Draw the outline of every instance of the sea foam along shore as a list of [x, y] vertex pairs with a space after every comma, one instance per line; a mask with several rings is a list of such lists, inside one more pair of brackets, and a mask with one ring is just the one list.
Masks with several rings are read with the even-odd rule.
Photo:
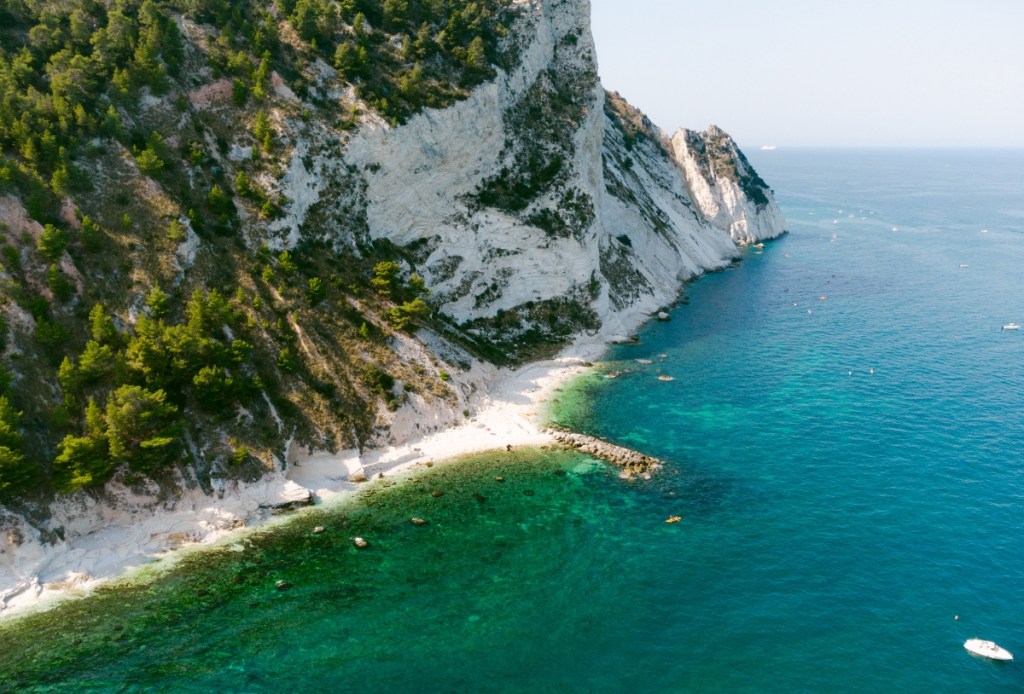
[[544, 404], [556, 388], [585, 369], [588, 360], [597, 358], [607, 349], [607, 343], [584, 338], [551, 360], [528, 364], [517, 369], [495, 369], [478, 377], [478, 394], [473, 398], [475, 415], [465, 423], [397, 445], [363, 452], [352, 451], [310, 456], [293, 460], [286, 469], [252, 484], [226, 483], [214, 497], [195, 489], [186, 493], [171, 506], [153, 510], [152, 499], [137, 498], [124, 489], [107, 490], [122, 499], [100, 509], [104, 526], [97, 529], [82, 521], [83, 509], [96, 521], [96, 502], [89, 497], [63, 508], [64, 541], [46, 545], [36, 537], [6, 538], [0, 542], [0, 620], [56, 604], [61, 598], [83, 596], [100, 584], [166, 556], [181, 546], [209, 545], [222, 540], [240, 528], [255, 526], [268, 520], [268, 507], [308, 497], [310, 492], [323, 499], [353, 491], [357, 485], [349, 479], [357, 472], [368, 478], [382, 474], [392, 475], [421, 462], [440, 462], [466, 454], [514, 446], [554, 444], [555, 440], [541, 429], [540, 417]]

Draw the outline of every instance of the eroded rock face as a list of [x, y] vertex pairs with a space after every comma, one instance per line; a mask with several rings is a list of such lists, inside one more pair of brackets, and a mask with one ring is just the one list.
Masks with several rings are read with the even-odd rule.
[[705, 218], [715, 226], [727, 231], [737, 244], [751, 244], [778, 236], [784, 226], [784, 220], [768, 186], [756, 173], [730, 136], [714, 125], [702, 132], [681, 129], [672, 139], [672, 153], [685, 176], [693, 200]]
[[674, 298], [682, 281], [732, 262], [738, 246], [781, 235], [784, 222], [770, 191], [726, 134], [713, 126], [703, 133], [682, 131], [670, 139], [616, 94], [606, 94], [599, 83], [587, 0], [530, 2], [517, 33], [521, 59], [517, 68], [476, 89], [467, 100], [441, 111], [427, 110], [399, 128], [366, 127], [352, 139], [344, 156], [351, 167], [365, 172], [367, 236], [388, 241], [409, 250], [442, 312], [485, 341], [515, 353], [522, 338], [542, 336], [565, 342], [581, 331], [610, 335], [623, 332], [638, 312], [651, 313]]

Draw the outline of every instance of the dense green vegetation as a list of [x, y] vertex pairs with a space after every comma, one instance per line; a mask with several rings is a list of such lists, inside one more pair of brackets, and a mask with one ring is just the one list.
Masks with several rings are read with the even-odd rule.
[[[181, 142], [179, 153], [170, 150], [159, 131], [145, 127], [139, 105], [140, 96], [176, 94], [179, 108], [188, 109], [182, 90], [194, 85], [197, 72], [209, 68], [215, 78], [232, 78], [234, 106], [264, 103], [270, 95], [270, 74], [275, 70], [285, 76], [301, 97], [322, 100], [301, 68], [317, 58], [335, 66], [341, 79], [353, 83], [360, 98], [370, 107], [396, 123], [425, 107], [444, 107], [467, 93], [468, 89], [493, 75], [492, 63], [505, 60], [499, 45], [512, 18], [509, 0], [470, 3], [465, 0], [277, 0], [273, 2], [209, 0], [121, 0], [111, 3], [83, 0], [54, 3], [2, 0], [0, 4], [0, 152], [0, 190], [17, 189], [35, 219], [57, 221], [58, 197], [91, 189], [91, 183], [77, 162], [93, 155], [98, 141], [112, 137], [131, 150], [142, 173], [178, 185], [177, 195], [190, 203], [186, 208], [226, 223], [232, 206], [223, 184], [206, 180], [207, 197], [183, 189], [176, 178], [182, 157], [194, 165], [210, 163], [201, 138]], [[191, 50], [181, 33], [180, 17], [219, 29], [195, 50]], [[265, 113], [256, 114], [253, 129], [257, 142], [266, 150], [273, 144]], [[237, 190], [240, 195], [257, 193], [242, 181]]]
[[[339, 182], [351, 189], [350, 229], [314, 228], [322, 219], [310, 213], [299, 246], [279, 253], [262, 244], [268, 226], [288, 213], [289, 202], [278, 186], [291, 145], [288, 123], [326, 122], [343, 134], [371, 112], [397, 124], [424, 108], [448, 106], [514, 59], [507, 36], [516, 12], [510, 0], [108, 0], [0, 0], [0, 388], [0, 498], [12, 504], [36, 494], [101, 486], [120, 470], [129, 484], [138, 475], [168, 480], [177, 461], [188, 460], [220, 474], [260, 474], [288, 437], [322, 447], [361, 446], [375, 435], [377, 403], [395, 409], [415, 388], [448, 398], [448, 387], [424, 366], [404, 364], [387, 344], [390, 335], [434, 320], [423, 280], [377, 246], [333, 244], [327, 239], [356, 233], [361, 225], [358, 182]], [[340, 102], [327, 94], [349, 87], [356, 98]], [[219, 100], [219, 84], [229, 85], [226, 100]]]

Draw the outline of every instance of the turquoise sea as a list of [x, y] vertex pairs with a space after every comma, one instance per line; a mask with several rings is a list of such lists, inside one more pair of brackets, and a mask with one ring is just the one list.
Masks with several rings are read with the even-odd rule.
[[[648, 325], [638, 346], [616, 347], [596, 371], [558, 393], [555, 420], [660, 457], [668, 466], [650, 482], [622, 482], [613, 469], [577, 454], [542, 450], [499, 453], [420, 471], [396, 486], [377, 485], [342, 507], [318, 510], [219, 550], [191, 555], [171, 571], [0, 627], [0, 691], [276, 692], [281, 690], [395, 692], [1012, 692], [1024, 690], [1024, 663], [999, 664], [970, 657], [961, 645], [970, 636], [994, 640], [1024, 658], [1024, 331], [1001, 331], [1001, 325], [1024, 320], [1024, 151], [779, 150], [747, 153], [785, 211], [790, 233], [761, 250], [749, 248], [737, 266], [691, 283], [671, 322]], [[355, 534], [372, 542], [364, 551], [352, 547]]]

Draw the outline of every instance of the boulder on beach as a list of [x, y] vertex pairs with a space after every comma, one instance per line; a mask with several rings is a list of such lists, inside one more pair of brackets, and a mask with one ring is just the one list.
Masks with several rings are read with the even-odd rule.
[[312, 491], [292, 481], [286, 481], [277, 488], [271, 488], [268, 492], [267, 501], [259, 506], [268, 509], [275, 513], [293, 510], [301, 507], [313, 505], [316, 497]]

